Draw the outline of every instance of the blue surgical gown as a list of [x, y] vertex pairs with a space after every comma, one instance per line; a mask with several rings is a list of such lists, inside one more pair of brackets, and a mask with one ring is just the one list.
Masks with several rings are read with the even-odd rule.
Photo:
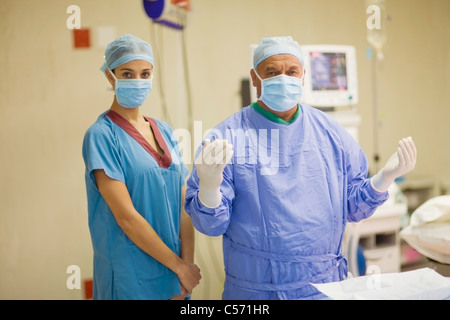
[[183, 164], [175, 140], [172, 140], [172, 129], [167, 123], [154, 119], [146, 118], [150, 123], [156, 139], [165, 152], [162, 158], [156, 152], [128, 122], [112, 110], [99, 116], [97, 120], [86, 132], [83, 143], [82, 152], [86, 167], [85, 174], [88, 208], [88, 217], [94, 256], [93, 299], [155, 299], [167, 299], [181, 293], [179, 281], [176, 274], [140, 249], [128, 238], [116, 222], [112, 212], [98, 190], [93, 171], [100, 168], [111, 178], [125, 183], [135, 208], [149, 223], [160, 237], [171, 250], [180, 256], [180, 243], [179, 234], [182, 199], [181, 190], [189, 172]]
[[187, 183], [185, 208], [198, 231], [211, 236], [223, 236], [223, 252], [225, 272], [223, 299], [319, 299], [327, 298], [310, 284], [343, 280], [347, 275], [347, 263], [341, 252], [341, 245], [347, 220], [355, 222], [368, 217], [387, 199], [388, 194], [375, 191], [371, 186], [368, 176], [368, 162], [361, 148], [349, 133], [331, 117], [318, 109], [301, 104], [301, 114], [291, 123], [279, 123], [264, 116], [252, 106], [245, 107], [216, 126], [209, 135], [210, 140], [227, 139], [234, 147], [234, 154], [229, 164], [225, 167], [221, 187], [222, 199], [220, 205], [213, 209], [204, 206], [198, 199], [199, 178], [194, 166]]

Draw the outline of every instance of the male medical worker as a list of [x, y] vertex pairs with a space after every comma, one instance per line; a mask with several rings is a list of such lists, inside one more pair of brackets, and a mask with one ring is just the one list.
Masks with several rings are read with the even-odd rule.
[[368, 161], [361, 148], [345, 129], [332, 118], [318, 109], [298, 103], [301, 96], [304, 77], [303, 58], [299, 44], [290, 37], [263, 38], [254, 51], [253, 67], [250, 71], [253, 85], [257, 90], [258, 100], [227, 118], [213, 129], [199, 148], [192, 172], [187, 183], [185, 208], [199, 232], [212, 236], [223, 236], [223, 251], [225, 275], [223, 299], [321, 299], [326, 297], [311, 284], [344, 280], [347, 275], [347, 263], [342, 253], [341, 246], [347, 220], [355, 222], [368, 217], [388, 198], [388, 188], [395, 179], [411, 171], [416, 164], [416, 150], [411, 137], [400, 140], [397, 150], [378, 173], [374, 177], [368, 178]]

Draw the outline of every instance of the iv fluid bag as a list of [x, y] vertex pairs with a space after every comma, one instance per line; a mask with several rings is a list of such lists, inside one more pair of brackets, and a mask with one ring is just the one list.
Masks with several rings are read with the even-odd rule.
[[386, 21], [387, 23], [386, 14], [386, 5], [385, 0], [365, 0], [367, 17], [366, 23], [367, 29], [367, 40], [372, 47], [375, 48], [380, 59], [382, 56], [382, 49], [386, 42]]

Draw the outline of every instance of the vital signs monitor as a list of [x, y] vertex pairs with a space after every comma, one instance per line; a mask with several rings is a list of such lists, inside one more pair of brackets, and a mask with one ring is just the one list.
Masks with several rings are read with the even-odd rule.
[[304, 68], [306, 71], [302, 97], [300, 102], [316, 107], [339, 107], [352, 105], [358, 103], [358, 93], [357, 74], [355, 50], [354, 46], [340, 45], [319, 44], [317, 45], [301, 45], [304, 57]]

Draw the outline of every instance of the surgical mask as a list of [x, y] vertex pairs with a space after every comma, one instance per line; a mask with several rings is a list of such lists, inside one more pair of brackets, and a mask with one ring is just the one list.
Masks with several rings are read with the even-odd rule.
[[142, 105], [150, 92], [152, 88], [152, 79], [117, 79], [113, 72], [110, 70], [111, 73], [115, 80], [115, 91], [118, 102], [121, 106], [128, 108], [136, 108]]
[[293, 76], [288, 76], [283, 74], [269, 78], [262, 79], [255, 70], [256, 75], [261, 81], [261, 95], [259, 98], [271, 109], [275, 111], [286, 111], [294, 107], [298, 102], [302, 94], [302, 83], [304, 75], [300, 78]]

